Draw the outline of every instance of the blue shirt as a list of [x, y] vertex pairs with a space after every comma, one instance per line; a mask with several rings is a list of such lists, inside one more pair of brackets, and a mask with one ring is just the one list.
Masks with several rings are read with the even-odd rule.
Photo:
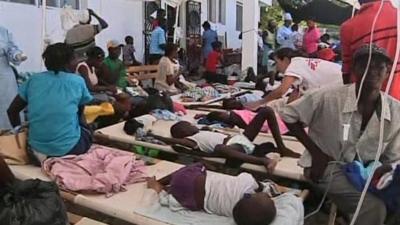
[[154, 29], [151, 34], [150, 49], [150, 54], [155, 54], [162, 55], [166, 54], [164, 50], [160, 48], [160, 45], [166, 44], [166, 42], [165, 31], [160, 27], [158, 27]]
[[203, 45], [202, 49], [203, 59], [206, 59], [211, 52], [213, 51], [212, 44], [214, 42], [218, 40], [218, 36], [216, 31], [210, 29], [203, 32], [203, 38], [202, 36], [203, 41]]
[[49, 156], [62, 156], [67, 154], [78, 143], [81, 133], [81, 129], [79, 124], [78, 111], [79, 106], [83, 106], [93, 99], [89, 92], [82, 77], [72, 73], [60, 72], [57, 75], [50, 71], [46, 71], [34, 75], [19, 87], [19, 96], [27, 102], [29, 129], [29, 143], [34, 150]]

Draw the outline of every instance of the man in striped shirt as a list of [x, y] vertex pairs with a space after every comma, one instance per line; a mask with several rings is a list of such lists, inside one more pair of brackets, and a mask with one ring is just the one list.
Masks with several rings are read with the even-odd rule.
[[[341, 37], [343, 61], [343, 65], [342, 69], [343, 75], [343, 80], [345, 84], [357, 82], [357, 77], [352, 74], [352, 57], [356, 49], [357, 49], [361, 46], [370, 42], [371, 34], [371, 30], [373, 34], [372, 42], [378, 46], [385, 49], [393, 60], [396, 52], [397, 36], [397, 25], [396, 9], [390, 1], [374, 0], [359, 0], [361, 8], [356, 16], [342, 24], [341, 29]], [[400, 69], [399, 62], [397, 62], [396, 72], [389, 94], [397, 99], [400, 99]], [[374, 29], [372, 29], [374, 19], [379, 11], [382, 3], [382, 9], [379, 14]], [[386, 83], [382, 88], [382, 90], [386, 90]]]

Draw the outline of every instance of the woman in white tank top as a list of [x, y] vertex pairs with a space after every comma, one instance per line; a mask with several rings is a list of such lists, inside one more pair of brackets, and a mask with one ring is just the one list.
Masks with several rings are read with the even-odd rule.
[[109, 93], [115, 94], [117, 90], [115, 86], [109, 86], [99, 85], [98, 78], [96, 74], [96, 69], [99, 69], [103, 63], [103, 62], [105, 55], [104, 51], [100, 48], [98, 47], [94, 47], [87, 52], [88, 59], [85, 61], [78, 64], [76, 68], [76, 73], [82, 76], [85, 80], [87, 86], [90, 92], [95, 95], [98, 93], [111, 92]]

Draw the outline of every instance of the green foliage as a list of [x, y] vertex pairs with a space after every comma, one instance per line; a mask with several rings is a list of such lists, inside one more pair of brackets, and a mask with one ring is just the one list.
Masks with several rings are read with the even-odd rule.
[[282, 24], [283, 22], [283, 13], [284, 13], [282, 9], [279, 5], [278, 3], [274, 3], [272, 6], [268, 7], [262, 7], [261, 10], [261, 18], [262, 28], [265, 29], [266, 29], [268, 22], [271, 19], [275, 21], [279, 24]]

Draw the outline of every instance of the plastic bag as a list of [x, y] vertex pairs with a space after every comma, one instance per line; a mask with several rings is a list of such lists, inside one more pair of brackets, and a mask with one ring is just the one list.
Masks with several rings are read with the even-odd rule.
[[67, 214], [62, 199], [59, 194], [58, 188], [55, 183], [45, 182], [37, 179], [33, 180], [17, 181], [12, 184], [0, 190], [0, 220], [2, 225], [64, 225], [68, 224]]

